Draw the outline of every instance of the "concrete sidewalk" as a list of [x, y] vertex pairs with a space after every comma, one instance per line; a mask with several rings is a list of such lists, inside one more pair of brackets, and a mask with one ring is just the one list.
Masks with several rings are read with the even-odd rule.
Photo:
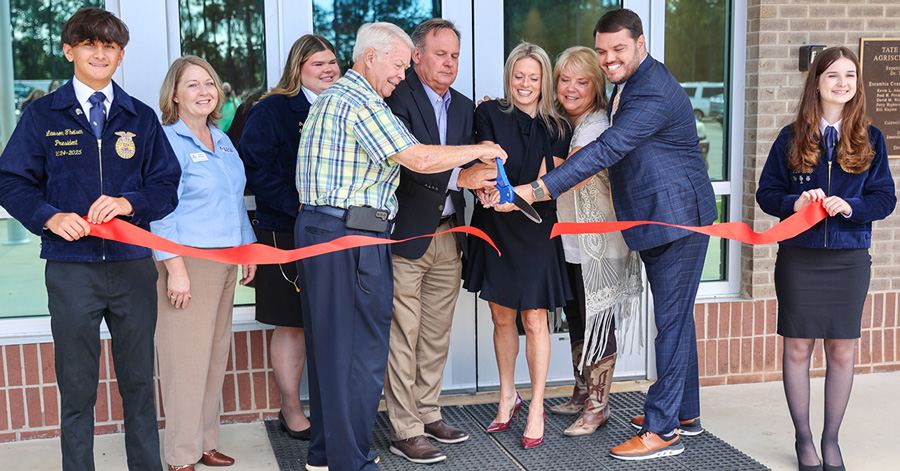
[[[776, 471], [797, 470], [793, 447], [793, 431], [780, 381], [769, 383], [707, 387], [701, 389], [702, 420], [705, 428], [751, 457]], [[841, 446], [846, 465], [848, 470], [883, 471], [896, 470], [900, 461], [900, 447], [894, 443], [895, 430], [900, 422], [900, 408], [895, 401], [900, 387], [900, 372], [856, 375], [853, 392], [841, 432]], [[219, 449], [237, 459], [236, 464], [228, 469], [235, 471], [278, 471], [263, 423], [222, 425]], [[0, 444], [0, 462], [4, 470], [33, 470], [50, 471], [60, 469], [59, 438]], [[96, 471], [120, 471], [126, 469], [122, 434], [95, 437]], [[823, 394], [824, 379], [812, 379], [812, 397], [811, 414], [814, 434], [818, 436], [822, 427]], [[496, 402], [496, 394], [480, 394], [473, 396], [450, 396], [441, 399], [449, 404]], [[648, 384], [627, 383], [615, 385], [615, 389], [640, 389]], [[553, 391], [555, 396], [564, 395], [570, 388], [560, 388]], [[213, 469], [198, 464], [197, 469]]]

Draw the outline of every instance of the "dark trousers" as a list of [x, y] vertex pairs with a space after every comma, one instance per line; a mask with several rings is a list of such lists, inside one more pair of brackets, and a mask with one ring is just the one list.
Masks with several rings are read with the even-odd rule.
[[709, 237], [702, 234], [692, 234], [664, 245], [639, 252], [644, 263], [653, 297], [655, 321], [658, 331], [655, 341], [657, 381], [649, 388], [644, 408], [645, 416], [644, 428], [658, 434], [669, 433], [678, 426], [679, 420], [693, 419], [700, 416], [698, 366], [695, 324], [693, 314], [695, 301], [707, 249]]
[[61, 443], [63, 471], [93, 470], [94, 408], [97, 396], [101, 345], [99, 331], [101, 320], [105, 319], [112, 339], [111, 347], [119, 393], [122, 397], [128, 470], [162, 470], [153, 389], [154, 335], [157, 317], [156, 281], [158, 274], [151, 257], [137, 260], [120, 262], [86, 263], [48, 261], [45, 270], [55, 354], [55, 366], [61, 401]]
[[[311, 433], [307, 463], [319, 466], [327, 465], [334, 471], [378, 470], [374, 453], [370, 452], [373, 430], [386, 370], [392, 309], [393, 277], [390, 249], [386, 244], [345, 250], [300, 260], [298, 265], [303, 295], [303, 323], [306, 337]], [[295, 229], [296, 247], [304, 247], [333, 240], [346, 235], [364, 235], [389, 239], [389, 234], [346, 229], [340, 218], [305, 210], [299, 213]]]

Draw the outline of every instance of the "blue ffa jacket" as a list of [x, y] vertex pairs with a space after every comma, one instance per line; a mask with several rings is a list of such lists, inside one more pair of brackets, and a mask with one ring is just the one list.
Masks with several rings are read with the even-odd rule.
[[839, 196], [851, 206], [853, 212], [849, 218], [839, 215], [828, 217], [810, 229], [792, 238], [779, 243], [784, 245], [814, 248], [844, 249], [849, 248], [869, 248], [871, 244], [871, 222], [885, 218], [892, 212], [896, 204], [895, 188], [888, 161], [885, 141], [880, 130], [873, 126], [869, 126], [869, 137], [875, 154], [869, 169], [859, 174], [846, 173], [836, 162], [830, 165], [823, 148], [818, 163], [810, 173], [792, 172], [787, 168], [787, 158], [794, 134], [792, 124], [782, 129], [772, 147], [761, 174], [756, 199], [763, 211], [782, 220], [794, 214], [793, 206], [803, 191], [820, 188], [829, 196]]
[[113, 82], [114, 95], [101, 140], [95, 139], [87, 118], [75, 97], [73, 83], [69, 81], [53, 93], [31, 104], [25, 111], [0, 159], [0, 204], [29, 230], [42, 237], [41, 258], [58, 261], [85, 262], [121, 261], [150, 257], [151, 249], [90, 237], [68, 242], [43, 227], [53, 215], [62, 212], [72, 212], [85, 216], [89, 208], [101, 195], [124, 197], [131, 203], [134, 211], [130, 223], [149, 230], [149, 222], [163, 217], [173, 210], [177, 203], [176, 189], [180, 178], [180, 167], [153, 109], [128, 95]]
[[303, 124], [307, 118], [310, 105], [302, 91], [295, 96], [273, 95], [262, 100], [252, 107], [249, 113], [239, 145], [240, 155], [244, 162], [248, 186], [255, 196], [257, 209], [254, 223], [259, 229], [292, 233], [300, 206], [299, 195], [295, 183], [295, 176], [298, 150]]

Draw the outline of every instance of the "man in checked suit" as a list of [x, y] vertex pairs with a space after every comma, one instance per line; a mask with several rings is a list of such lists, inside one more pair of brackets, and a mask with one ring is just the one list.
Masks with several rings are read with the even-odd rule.
[[[599, 21], [594, 32], [599, 64], [615, 87], [611, 108], [611, 127], [557, 168], [531, 184], [517, 187], [516, 191], [529, 202], [557, 196], [604, 168], [608, 168], [616, 217], [622, 221], [643, 220], [693, 226], [711, 224], [717, 217], [715, 198], [700, 151], [695, 121], [688, 96], [664, 65], [647, 55], [640, 17], [630, 10], [620, 9], [608, 12]], [[636, 460], [679, 454], [684, 450], [678, 434], [700, 434], [698, 368], [693, 308], [708, 243], [708, 236], [666, 226], [642, 225], [622, 232], [629, 247], [640, 252], [653, 295], [657, 336], [655, 340], [657, 380], [648, 391], [643, 416], [632, 418], [632, 424], [640, 430], [635, 437], [611, 450], [613, 458]]]
[[[434, 463], [445, 459], [446, 455], [430, 443], [426, 436], [442, 443], [458, 443], [468, 439], [468, 434], [444, 422], [438, 402], [449, 345], [452, 318], [460, 288], [462, 236], [452, 233], [430, 238], [422, 238], [392, 246], [394, 281], [393, 313], [384, 390], [391, 426], [392, 452], [417, 463]], [[437, 18], [421, 23], [412, 35], [414, 69], [386, 101], [392, 111], [422, 144], [463, 145], [474, 143], [473, 132], [474, 102], [450, 87], [457, 75], [461, 34], [452, 22]], [[392, 238], [396, 240], [443, 231], [464, 223], [465, 202], [460, 189], [488, 186], [496, 176], [496, 166], [477, 164], [463, 170], [459, 168], [436, 174], [420, 174], [403, 166], [396, 195], [399, 207]]]

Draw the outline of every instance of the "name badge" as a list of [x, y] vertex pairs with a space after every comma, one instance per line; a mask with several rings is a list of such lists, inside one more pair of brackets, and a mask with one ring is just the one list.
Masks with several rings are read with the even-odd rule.
[[206, 154], [202, 152], [198, 152], [200, 153], [191, 153], [190, 156], [192, 158], [193, 162], [198, 162], [207, 161], [209, 160]]

